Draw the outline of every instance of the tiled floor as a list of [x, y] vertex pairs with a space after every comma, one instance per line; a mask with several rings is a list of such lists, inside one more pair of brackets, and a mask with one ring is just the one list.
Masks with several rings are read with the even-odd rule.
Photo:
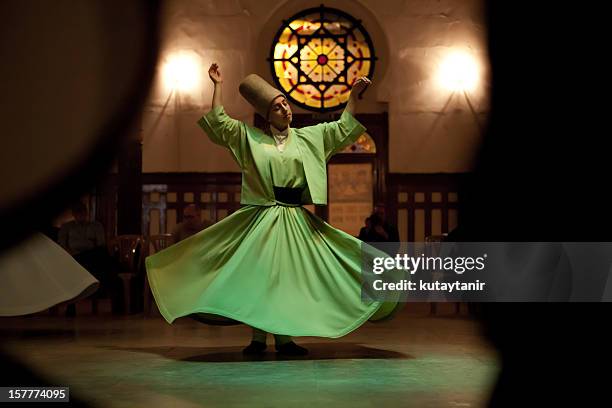
[[70, 386], [72, 394], [101, 407], [345, 407], [476, 407], [485, 405], [498, 370], [497, 356], [480, 337], [477, 324], [465, 317], [453, 317], [450, 305], [441, 305], [438, 316], [430, 318], [425, 304], [411, 306], [389, 323], [367, 324], [342, 339], [299, 338], [297, 342], [308, 347], [312, 354], [304, 358], [280, 359], [271, 351], [262, 359], [248, 359], [241, 356], [241, 349], [249, 341], [249, 329], [243, 326], [217, 327], [204, 325], [189, 319], [181, 319], [171, 326], [160, 318], [93, 316], [81, 316], [70, 319], [60, 316], [46, 316], [0, 319], [0, 334], [4, 338], [6, 350], [49, 378], [51, 383]]

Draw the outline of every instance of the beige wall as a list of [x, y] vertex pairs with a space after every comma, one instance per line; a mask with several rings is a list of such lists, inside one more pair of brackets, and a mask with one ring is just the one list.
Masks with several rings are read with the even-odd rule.
[[[395, 0], [329, 0], [324, 5], [342, 9], [361, 20], [372, 37], [379, 58], [374, 75], [374, 86], [367, 91], [358, 111], [365, 112], [389, 111], [390, 125], [390, 172], [468, 172], [480, 140], [478, 126], [463, 94], [452, 95], [437, 85], [435, 74], [442, 58], [451, 50], [458, 47], [469, 52], [485, 66], [485, 31], [480, 0], [403, 1]], [[210, 142], [196, 124], [197, 118], [210, 108], [212, 89], [206, 71], [211, 62], [218, 61], [224, 76], [224, 105], [231, 116], [248, 122], [252, 122], [253, 110], [236, 92], [240, 79], [252, 71], [271, 79], [267, 58], [273, 37], [282, 20], [303, 9], [320, 5], [320, 1], [220, 0], [177, 0], [166, 3], [163, 15], [164, 25], [161, 58], [156, 81], [143, 116], [144, 145], [143, 150], [143, 172], [173, 172], [196, 171], [210, 172], [239, 171], [228, 152]], [[176, 52], [187, 53], [196, 60], [201, 68], [201, 83], [188, 93], [172, 94], [163, 87], [161, 72], [166, 58]], [[488, 87], [484, 85], [468, 96], [482, 123], [486, 119]]]

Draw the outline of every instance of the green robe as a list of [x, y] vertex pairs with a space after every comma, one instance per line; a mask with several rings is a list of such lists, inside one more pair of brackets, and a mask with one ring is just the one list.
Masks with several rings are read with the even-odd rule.
[[[269, 170], [268, 150], [276, 150], [273, 138], [256, 128], [231, 118], [225, 113], [222, 106], [213, 109], [199, 120], [199, 124], [214, 143], [227, 147], [242, 170], [241, 204], [263, 205], [268, 206], [275, 204], [271, 174]], [[289, 138], [294, 136], [302, 161], [308, 189], [304, 193], [303, 204], [327, 204], [327, 188], [326, 163], [332, 155], [354, 142], [366, 129], [346, 110], [338, 121], [324, 123], [299, 129], [291, 129]]]
[[347, 111], [338, 121], [297, 129], [291, 129], [283, 153], [277, 149], [273, 138], [260, 130], [228, 117], [221, 106], [212, 110], [198, 122], [213, 142], [228, 147], [242, 171], [241, 209], [205, 230], [146, 259], [148, 279], [160, 312], [169, 323], [181, 316], [203, 313], [227, 317], [271, 333], [298, 336], [341, 337], [369, 320], [380, 320], [390, 315], [396, 304], [361, 300], [361, 241], [331, 226], [301, 206], [286, 206], [274, 200], [273, 187], [304, 187], [302, 203], [326, 204], [327, 200], [326, 162], [333, 154], [354, 142], [366, 129]]

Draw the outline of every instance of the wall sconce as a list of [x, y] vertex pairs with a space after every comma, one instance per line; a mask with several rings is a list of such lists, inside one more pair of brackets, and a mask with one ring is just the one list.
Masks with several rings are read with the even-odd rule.
[[169, 56], [163, 66], [162, 73], [163, 81], [165, 86], [168, 91], [177, 91], [185, 93], [189, 93], [194, 91], [199, 88], [202, 76], [200, 59], [194, 52], [180, 52]]
[[483, 128], [468, 93], [472, 93], [476, 90], [481, 78], [481, 72], [480, 65], [476, 59], [467, 52], [455, 50], [449, 54], [442, 60], [437, 73], [438, 84], [444, 89], [451, 92], [443, 110], [444, 111], [455, 94], [463, 94], [476, 123], [482, 134]]
[[465, 52], [455, 51], [444, 58], [439, 68], [437, 77], [440, 85], [445, 89], [456, 92], [474, 91], [479, 83], [480, 75], [480, 71], [479, 66], [475, 58]]

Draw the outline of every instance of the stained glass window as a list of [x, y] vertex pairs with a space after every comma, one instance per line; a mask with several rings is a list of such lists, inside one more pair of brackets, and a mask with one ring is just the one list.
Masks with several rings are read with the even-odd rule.
[[346, 105], [352, 84], [361, 76], [372, 77], [376, 58], [372, 42], [360, 21], [342, 11], [322, 6], [305, 10], [284, 21], [273, 42], [269, 60], [276, 84], [292, 102], [306, 109], [322, 112], [340, 109]]
[[376, 146], [374, 141], [370, 135], [364, 132], [354, 143], [350, 145], [343, 149], [340, 153], [376, 153]]

